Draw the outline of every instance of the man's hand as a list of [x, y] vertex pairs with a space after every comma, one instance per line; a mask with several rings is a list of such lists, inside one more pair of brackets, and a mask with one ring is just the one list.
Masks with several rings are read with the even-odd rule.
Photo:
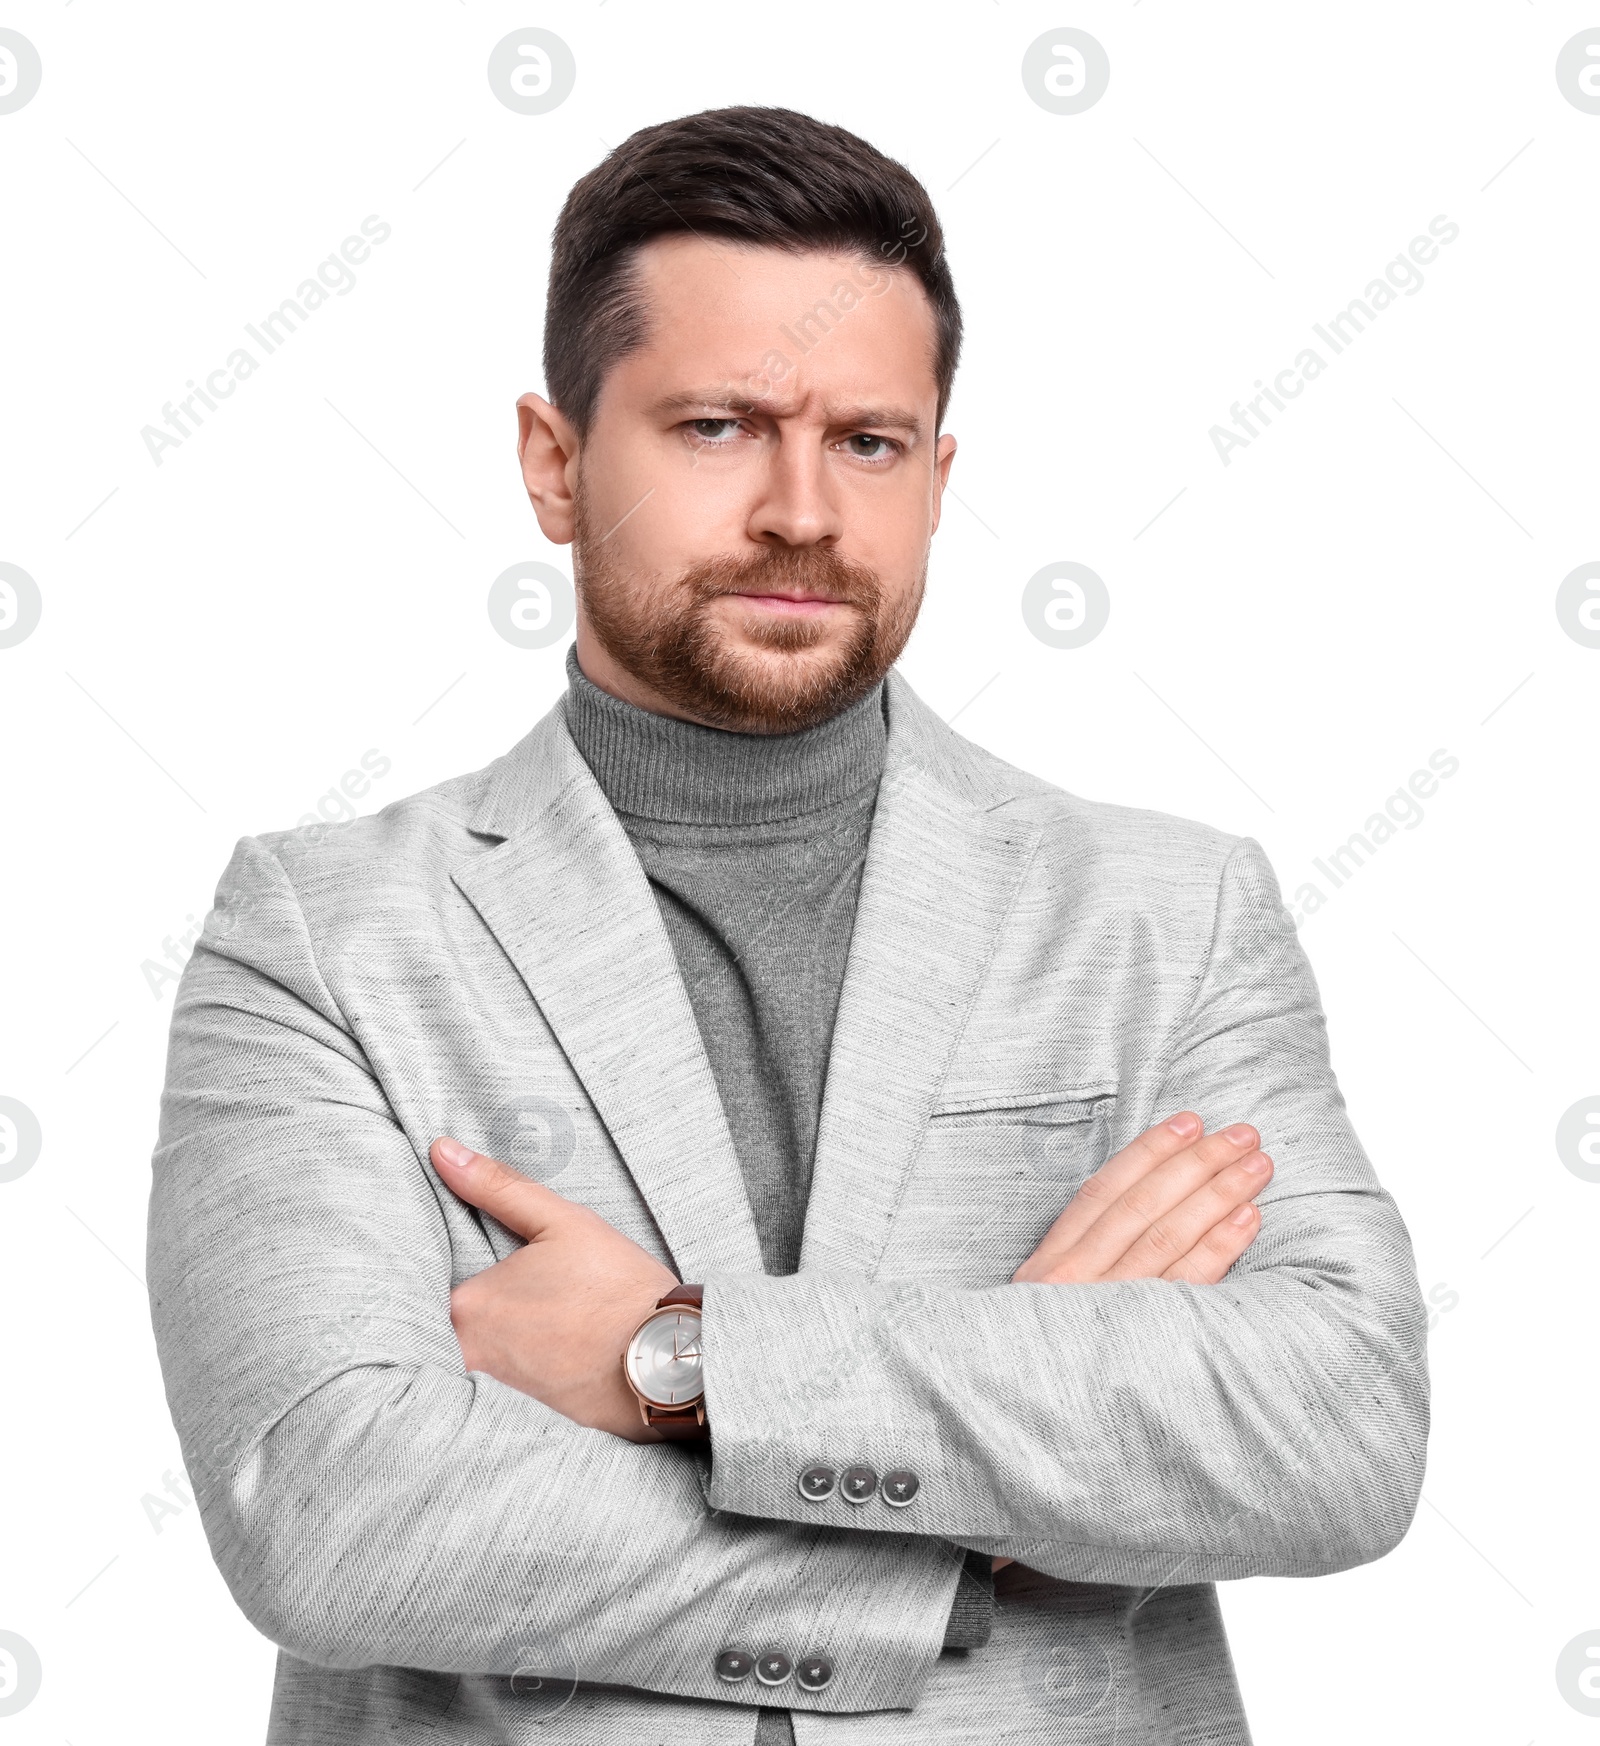
[[1257, 1235], [1260, 1213], [1251, 1202], [1272, 1177], [1273, 1161], [1258, 1149], [1259, 1134], [1243, 1122], [1203, 1138], [1200, 1117], [1184, 1111], [1133, 1140], [1085, 1181], [1030, 1256], [1012, 1275], [1016, 1282], [1069, 1283], [1154, 1278], [1200, 1283], [1218, 1283]]
[[559, 1195], [505, 1165], [447, 1138], [436, 1140], [429, 1154], [444, 1181], [463, 1199], [487, 1212], [528, 1241], [523, 1248], [459, 1284], [451, 1293], [450, 1316], [468, 1371], [483, 1371], [580, 1424], [638, 1442], [661, 1440], [643, 1424], [637, 1400], [624, 1379], [621, 1360], [629, 1337], [661, 1296], [677, 1282], [675, 1275], [592, 1210]]

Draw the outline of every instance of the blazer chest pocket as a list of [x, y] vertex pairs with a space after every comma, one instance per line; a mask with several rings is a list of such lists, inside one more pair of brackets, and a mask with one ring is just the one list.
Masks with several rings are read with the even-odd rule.
[[1030, 1253], [1081, 1184], [1107, 1158], [1114, 1091], [1041, 1094], [1037, 1091], [940, 1104], [930, 1115], [921, 1150], [895, 1220], [885, 1262], [947, 1281], [978, 1285], [1003, 1282]]

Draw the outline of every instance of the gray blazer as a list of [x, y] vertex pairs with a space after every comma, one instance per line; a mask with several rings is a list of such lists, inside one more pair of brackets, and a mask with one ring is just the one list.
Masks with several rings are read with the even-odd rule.
[[[281, 1649], [267, 1740], [305, 1746], [508, 1741], [751, 1742], [758, 1703], [790, 1708], [799, 1744], [1247, 1741], [1213, 1582], [1253, 1575], [1320, 1575], [1382, 1556], [1402, 1538], [1419, 1496], [1427, 1425], [1423, 1311], [1406, 1230], [1353, 1132], [1332, 1071], [1316, 985], [1259, 844], [1170, 816], [1077, 799], [960, 739], [892, 673], [888, 753], [829, 1069], [800, 1274], [767, 1278], [714, 1080], [645, 875], [555, 708], [496, 763], [347, 824], [240, 840], [176, 998], [147, 1238], [152, 1315], [168, 1397], [212, 1552], [240, 1608]], [[705, 1291], [710, 1457], [588, 1431], [482, 1373], [466, 1373], [447, 1313], [450, 1288], [515, 1249], [521, 1239], [449, 1192], [425, 1157], [441, 1133], [511, 1160], [597, 1211]], [[1180, 1108], [1257, 1125], [1276, 1164], [1259, 1237], [1223, 1284], [1012, 1285], [1008, 1279], [1089, 1171], [1149, 1124]], [[987, 1648], [939, 1653], [965, 1547], [1009, 1554]], [[832, 1662], [823, 1691], [719, 1682], [713, 1662], [731, 1644]], [[801, 1495], [808, 1467], [914, 1473], [909, 1504]]]

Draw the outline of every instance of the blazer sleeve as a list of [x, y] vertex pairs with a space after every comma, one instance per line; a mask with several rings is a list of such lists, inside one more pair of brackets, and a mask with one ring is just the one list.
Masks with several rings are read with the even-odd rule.
[[[1240, 1118], [1256, 1124], [1276, 1165], [1257, 1239], [1219, 1285], [1153, 1280], [965, 1289], [833, 1274], [707, 1280], [703, 1322], [713, 1465], [708, 1497], [720, 1509], [932, 1534], [1002, 1553], [1062, 1579], [1143, 1585], [1332, 1572], [1383, 1556], [1405, 1534], [1420, 1495], [1428, 1418], [1424, 1313], [1407, 1231], [1354, 1134], [1332, 1070], [1317, 986], [1260, 844], [1240, 838], [1221, 871], [1212, 938], [1189, 1012], [1172, 1036], [1154, 1117], [1190, 1106], [1213, 1127]], [[883, 1473], [909, 1469], [920, 1485], [902, 1509], [803, 1500], [795, 1474], [832, 1452]]]
[[479, 1674], [556, 1674], [705, 1699], [752, 1698], [716, 1679], [714, 1659], [725, 1645], [787, 1645], [794, 1656], [829, 1650], [836, 1674], [823, 1694], [784, 1693], [791, 1707], [860, 1710], [911, 1705], [937, 1658], [962, 1564], [960, 1550], [910, 1529], [887, 1539], [820, 1522], [765, 1522], [707, 1507], [702, 1456], [672, 1445], [637, 1445], [578, 1425], [487, 1375], [466, 1372], [448, 1315], [451, 1257], [439, 1182], [403, 1132], [320, 974], [300, 907], [279, 861], [259, 842], [241, 841], [177, 992], [149, 1210], [147, 1257], [153, 1326], [168, 1399], [210, 1547], [235, 1600], [255, 1627], [298, 1659], [341, 1669], [380, 1664]]

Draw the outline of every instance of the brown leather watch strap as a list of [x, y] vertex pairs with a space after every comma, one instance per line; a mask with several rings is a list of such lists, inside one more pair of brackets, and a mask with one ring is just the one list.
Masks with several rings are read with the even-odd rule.
[[675, 1286], [659, 1299], [657, 1306], [658, 1309], [680, 1304], [691, 1305], [697, 1309], [703, 1306], [703, 1285], [699, 1284], [681, 1283]]
[[659, 1407], [652, 1403], [644, 1403], [644, 1418], [647, 1425], [660, 1433], [664, 1439], [682, 1441], [704, 1441], [707, 1437], [703, 1401], [688, 1409], [672, 1409]]

